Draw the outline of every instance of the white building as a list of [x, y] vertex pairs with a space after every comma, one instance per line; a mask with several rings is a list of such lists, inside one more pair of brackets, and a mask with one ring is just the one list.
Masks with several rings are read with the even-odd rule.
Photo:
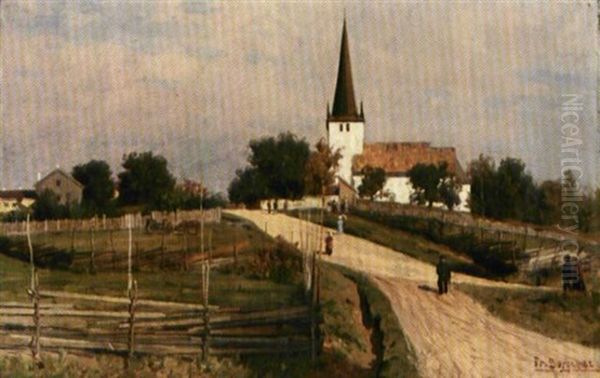
[[456, 150], [452, 147], [432, 147], [428, 142], [393, 142], [365, 143], [365, 118], [362, 103], [359, 110], [356, 105], [353, 84], [348, 39], [345, 19], [342, 32], [340, 58], [333, 107], [330, 112], [328, 104], [326, 126], [328, 144], [334, 149], [340, 149], [342, 156], [337, 175], [357, 189], [362, 180], [361, 170], [367, 166], [383, 168], [386, 172], [386, 181], [383, 192], [390, 194], [385, 197], [381, 196], [378, 200], [385, 200], [408, 204], [413, 191], [407, 173], [413, 166], [419, 163], [428, 164], [438, 164], [446, 161], [450, 173], [454, 175], [461, 185], [460, 195], [461, 203], [455, 209], [461, 211], [469, 211], [468, 202], [470, 187], [466, 176], [456, 156]]

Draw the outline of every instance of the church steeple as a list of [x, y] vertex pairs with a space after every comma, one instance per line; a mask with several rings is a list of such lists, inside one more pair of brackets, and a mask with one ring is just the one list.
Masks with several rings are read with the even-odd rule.
[[341, 46], [339, 63], [335, 94], [330, 120], [351, 121], [364, 121], [363, 115], [358, 112], [355, 99], [353, 84], [347, 31], [345, 17], [344, 19], [341, 42]]

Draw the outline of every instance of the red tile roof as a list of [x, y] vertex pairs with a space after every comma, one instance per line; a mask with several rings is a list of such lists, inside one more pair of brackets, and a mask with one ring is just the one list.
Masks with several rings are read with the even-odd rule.
[[456, 156], [455, 148], [451, 147], [431, 147], [429, 142], [403, 142], [397, 143], [393, 142], [391, 143], [373, 143], [365, 144], [363, 153], [353, 158], [353, 173], [358, 174], [365, 166], [378, 167], [383, 168], [388, 175], [404, 175], [415, 165], [419, 163], [426, 164], [438, 164], [444, 161], [447, 162], [449, 171], [455, 175], [460, 181], [465, 182], [466, 180], [465, 174]]

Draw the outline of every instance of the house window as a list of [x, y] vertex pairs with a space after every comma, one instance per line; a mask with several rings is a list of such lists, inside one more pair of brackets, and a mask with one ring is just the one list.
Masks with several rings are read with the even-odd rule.
[[350, 131], [350, 126], [348, 122], [346, 125], [346, 131], [350, 132], [348, 131]]
[[340, 124], [340, 132], [343, 132], [343, 124]]
[[62, 180], [58, 179], [56, 181], [56, 186], [59, 187], [60, 187], [61, 183], [61, 181]]

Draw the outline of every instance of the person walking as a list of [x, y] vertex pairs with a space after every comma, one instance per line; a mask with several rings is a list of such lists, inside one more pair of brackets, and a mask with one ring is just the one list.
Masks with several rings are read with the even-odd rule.
[[338, 216], [337, 225], [337, 232], [341, 234], [344, 233], [344, 215], [340, 215]]
[[450, 269], [446, 261], [444, 256], [440, 256], [439, 261], [436, 267], [436, 272], [438, 276], [438, 282], [437, 280], [438, 288], [438, 292], [440, 295], [444, 294], [448, 292], [448, 285], [450, 281], [451, 273]]
[[570, 290], [574, 290], [579, 279], [579, 275], [578, 268], [576, 262], [572, 260], [570, 255], [566, 254], [564, 258], [564, 262], [561, 268], [561, 272], [563, 287], [563, 292], [565, 293]]
[[333, 236], [331, 230], [328, 234], [325, 239], [325, 254], [330, 255], [332, 255], [333, 249]]

